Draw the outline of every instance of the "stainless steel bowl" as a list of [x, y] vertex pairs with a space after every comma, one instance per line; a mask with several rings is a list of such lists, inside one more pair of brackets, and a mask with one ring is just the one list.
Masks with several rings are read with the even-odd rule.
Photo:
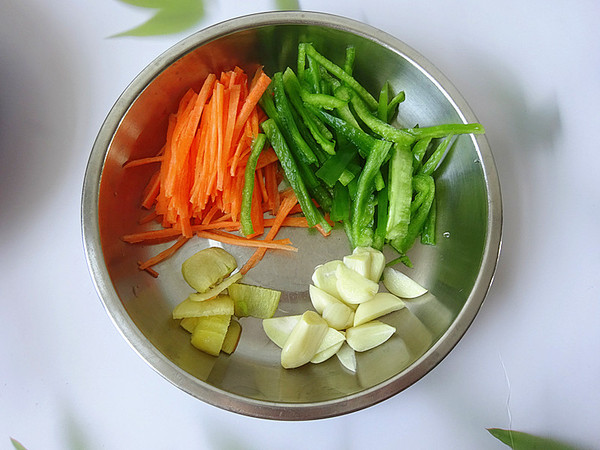
[[[199, 239], [192, 240], [172, 258], [159, 266], [160, 277], [155, 279], [137, 270], [136, 262], [157, 253], [160, 248], [125, 244], [120, 236], [138, 230], [140, 192], [153, 169], [122, 170], [122, 164], [132, 158], [154, 155], [164, 142], [168, 113], [174, 111], [180, 96], [190, 87], [198, 87], [208, 73], [230, 69], [236, 64], [251, 73], [261, 63], [268, 74], [294, 64], [298, 40], [311, 40], [333, 59], [340, 59], [348, 43], [357, 47], [355, 76], [375, 93], [387, 79], [396, 90], [404, 89], [408, 95], [401, 116], [406, 125], [430, 125], [448, 122], [477, 122], [475, 115], [455, 88], [430, 62], [396, 38], [364, 24], [337, 16], [304, 12], [276, 12], [241, 17], [202, 30], [172, 47], [143, 70], [117, 101], [100, 130], [92, 150], [84, 182], [82, 204], [83, 235], [90, 271], [106, 310], [122, 335], [149, 365], [176, 386], [207, 403], [245, 415], [284, 420], [315, 419], [339, 415], [371, 406], [400, 392], [424, 376], [449, 353], [473, 321], [492, 281], [501, 241], [502, 209], [498, 177], [485, 136], [461, 136], [436, 178], [439, 206], [438, 244], [434, 247], [417, 245], [410, 254], [416, 266], [408, 273], [431, 290], [429, 294], [409, 302], [408, 308], [385, 318], [399, 329], [395, 336], [382, 347], [358, 355], [358, 373], [347, 372], [335, 359], [289, 371], [280, 367], [278, 350], [268, 341], [258, 319], [242, 319], [243, 333], [239, 347], [233, 355], [215, 358], [197, 351], [189, 344], [189, 335], [170, 319], [172, 308], [190, 292], [180, 273], [181, 261], [210, 243]], [[305, 230], [285, 231], [300, 249], [297, 255], [270, 253], [248, 276], [247, 281], [284, 291], [277, 315], [300, 312], [309, 308], [307, 290], [314, 266], [350, 252], [343, 230], [326, 239]], [[242, 264], [251, 252], [226, 246]]]

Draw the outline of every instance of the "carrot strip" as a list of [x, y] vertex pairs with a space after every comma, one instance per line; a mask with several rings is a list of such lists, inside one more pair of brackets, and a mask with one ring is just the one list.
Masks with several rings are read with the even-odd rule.
[[292, 209], [289, 214], [296, 214], [301, 213], [303, 212], [300, 205], [298, 204], [292, 208]]
[[239, 85], [235, 85], [230, 87], [229, 96], [229, 103], [227, 112], [225, 132], [224, 145], [225, 153], [227, 154], [227, 158], [231, 158], [231, 151], [233, 136], [237, 113], [238, 106], [240, 98], [241, 88]]
[[155, 265], [170, 257], [190, 239], [182, 236], [173, 244], [173, 245], [157, 255], [138, 265], [141, 270], [146, 270], [146, 269]]
[[141, 159], [131, 160], [129, 161], [123, 165], [123, 168], [127, 169], [128, 168], [137, 167], [143, 165], [145, 165], [157, 162], [162, 162], [164, 158], [163, 156], [152, 156], [154, 157], [139, 158]]
[[264, 167], [265, 179], [265, 188], [267, 189], [269, 201], [268, 204], [268, 209], [274, 214], [276, 214], [279, 208], [280, 202], [280, 197], [278, 188], [277, 175], [277, 163], [273, 163]]
[[[255, 232], [245, 237], [247, 238], [252, 238], [263, 234], [264, 230], [264, 214], [261, 206], [262, 202], [260, 191], [259, 189], [253, 189], [252, 196], [251, 211], [251, 215], [252, 227]], [[255, 187], [257, 184], [257, 176], [255, 173]]]
[[155, 212], [157, 211], [152, 211], [150, 212], [139, 219], [138, 224], [142, 225], [150, 222], [158, 217], [158, 214]]
[[[159, 274], [156, 271], [149, 267], [148, 267], [144, 269], [145, 271], [155, 278], [158, 278]], [[138, 265], [140, 265], [143, 263], [140, 261], [138, 261]]]
[[263, 204], [264, 203], [268, 203], [269, 201], [269, 195], [266, 188], [264, 172], [262, 169], [257, 169], [256, 172], [256, 176], [262, 199]]
[[277, 155], [271, 146], [263, 150], [260, 155], [257, 162], [257, 169], [263, 168], [273, 163], [278, 161]]
[[[156, 230], [151, 230], [130, 234], [122, 237], [123, 241], [131, 244], [142, 243], [150, 241], [159, 241], [168, 240], [182, 235], [182, 230], [177, 227], [172, 227], [170, 228], [164, 228]], [[233, 221], [223, 221], [218, 223], [208, 224], [192, 225], [191, 228], [194, 233], [210, 230], [236, 229], [240, 226], [239, 222]]]
[[331, 231], [327, 232], [324, 230], [321, 224], [316, 224], [315, 227], [324, 237], [328, 237], [331, 233]]
[[219, 210], [219, 207], [215, 204], [213, 204], [213, 205], [209, 211], [204, 217], [202, 220], [202, 224], [206, 224], [210, 223]]
[[197, 129], [204, 108], [211, 93], [216, 77], [214, 74], [209, 74], [205, 80], [199, 94], [195, 95], [194, 100], [194, 104], [185, 109], [183, 113], [184, 117], [178, 118], [178, 125], [181, 119], [181, 124], [177, 130], [175, 136], [175, 145], [178, 150], [172, 154], [173, 164], [170, 168], [173, 170], [169, 173], [169, 178], [174, 180], [177, 175], [174, 171], [179, 168], [179, 160], [184, 154], [188, 152]]
[[232, 215], [229, 213], [227, 213], [217, 219], [214, 220], [213, 223], [220, 223], [224, 221], [227, 221], [232, 219]]
[[[289, 195], [284, 198], [282, 203], [271, 227], [265, 238], [266, 239], [273, 239], [278, 232], [283, 222], [291, 210], [296, 204], [298, 200], [295, 195]], [[245, 274], [259, 262], [260, 262], [266, 253], [266, 249], [259, 247], [240, 270], [241, 274]]]
[[261, 240], [249, 239], [235, 235], [222, 232], [221, 234], [214, 231], [200, 231], [195, 234], [202, 238], [215, 240], [223, 243], [246, 247], [251, 247], [269, 249], [276, 249], [288, 251], [297, 252], [297, 248], [290, 245], [289, 239], [277, 240]]
[[262, 95], [270, 84], [271, 80], [262, 70], [250, 90], [238, 115], [234, 132], [234, 142], [236, 142], [239, 137], [244, 125], [252, 112], [258, 103]]
[[[283, 221], [281, 225], [283, 227], [309, 228], [308, 222], [305, 217], [291, 217], [287, 216]], [[265, 228], [271, 228], [275, 222], [275, 218], [266, 218], [264, 221]]]
[[142, 203], [141, 202], [142, 207], [146, 209], [150, 209], [154, 203], [158, 195], [160, 188], [160, 171], [156, 171], [150, 179], [147, 185], [143, 194]]
[[216, 188], [221, 191], [223, 190], [223, 186], [226, 169], [227, 158], [225, 154], [223, 146], [224, 134], [224, 120], [223, 116], [224, 104], [224, 85], [217, 82], [214, 95], [216, 98], [215, 115], [214, 120], [216, 121], [217, 143], [216, 157], [217, 167], [217, 173]]
[[176, 115], [171, 114], [169, 118], [165, 148], [164, 153], [164, 160], [161, 165], [160, 178], [160, 188], [155, 209], [159, 215], [163, 216], [164, 225], [168, 225], [165, 217], [168, 209], [169, 199], [166, 195], [166, 185], [168, 169], [170, 162], [170, 157], [172, 149], [173, 131], [174, 133], [175, 126], [177, 119]]

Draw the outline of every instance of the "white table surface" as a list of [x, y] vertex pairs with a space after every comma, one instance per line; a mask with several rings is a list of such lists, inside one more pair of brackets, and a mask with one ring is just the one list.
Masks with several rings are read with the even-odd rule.
[[[108, 39], [111, 35], [143, 22], [151, 13], [111, 0], [0, 0], [0, 296], [2, 303], [0, 334], [0, 448], [11, 448], [10, 436], [30, 449], [305, 449], [487, 449], [506, 448], [487, 433], [487, 427], [510, 428], [550, 436], [587, 448], [600, 448], [600, 233], [600, 153], [597, 142], [600, 96], [600, 5], [595, 1], [475, 1], [300, 1], [302, 9], [329, 12], [361, 20], [390, 33], [425, 55], [457, 86], [485, 126], [500, 176], [504, 205], [503, 247], [496, 278], [480, 313], [458, 346], [431, 373], [402, 393], [372, 408], [337, 418], [308, 422], [280, 423], [241, 416], [204, 404], [174, 387], [155, 372], [127, 345], [104, 311], [87, 270], [80, 231], [80, 199], [83, 176], [93, 140], [113, 102], [143, 67], [188, 33], [165, 37]], [[207, 1], [207, 16], [198, 28], [243, 14], [273, 9], [273, 1]]]

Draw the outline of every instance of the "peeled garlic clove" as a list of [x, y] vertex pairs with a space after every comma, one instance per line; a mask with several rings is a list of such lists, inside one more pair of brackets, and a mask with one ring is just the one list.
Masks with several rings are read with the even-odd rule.
[[284, 368], [289, 369], [299, 367], [311, 361], [317, 352], [329, 328], [326, 321], [320, 315], [313, 311], [306, 311], [292, 330], [282, 349], [281, 356], [281, 364]]
[[348, 342], [343, 342], [336, 354], [341, 364], [349, 370], [356, 373], [356, 360], [355, 351], [346, 343]]
[[424, 294], [428, 291], [415, 281], [403, 273], [390, 267], [384, 270], [383, 275], [383, 282], [388, 291], [397, 296], [403, 298], [415, 298]]
[[349, 268], [355, 271], [360, 274], [366, 278], [371, 279], [370, 275], [371, 261], [371, 257], [370, 253], [366, 252], [358, 253], [343, 257], [343, 263]]
[[395, 328], [382, 322], [375, 320], [350, 328], [346, 330], [346, 340], [349, 346], [357, 352], [361, 352], [369, 350], [385, 342], [393, 335], [396, 330]]
[[301, 318], [301, 315], [293, 315], [291, 316], [285, 316], [269, 318], [262, 321], [263, 328], [266, 334], [275, 344], [282, 349], [291, 332]]
[[312, 363], [320, 363], [328, 359], [334, 355], [345, 341], [345, 334], [332, 328], [329, 328], [320, 346], [315, 355], [311, 360]]
[[312, 276], [312, 280], [315, 286], [333, 296], [340, 299], [340, 295], [337, 288], [337, 278], [336, 271], [338, 266], [343, 264], [343, 262], [339, 260], [333, 260], [321, 265], [317, 266]]
[[405, 307], [405, 303], [398, 297], [392, 294], [383, 292], [379, 292], [370, 300], [359, 305], [355, 313], [353, 326], [357, 326], [366, 323], [372, 320], [403, 308]]
[[323, 290], [313, 285], [309, 285], [309, 295], [313, 306], [318, 313], [322, 314], [324, 310], [327, 306], [332, 304], [341, 303], [339, 299], [335, 297]]
[[329, 326], [337, 330], [342, 330], [354, 324], [354, 310], [345, 304], [339, 301], [327, 305], [322, 312], [322, 316], [327, 322]]
[[379, 287], [378, 283], [368, 279], [343, 264], [337, 266], [336, 272], [337, 280], [337, 288], [341, 299], [345, 302], [351, 304], [359, 304], [369, 300], [378, 292]]
[[370, 263], [369, 274], [368, 278], [375, 282], [379, 282], [385, 267], [385, 258], [384, 254], [380, 251], [369, 247], [356, 247], [353, 252], [353, 255], [367, 253], [370, 257]]

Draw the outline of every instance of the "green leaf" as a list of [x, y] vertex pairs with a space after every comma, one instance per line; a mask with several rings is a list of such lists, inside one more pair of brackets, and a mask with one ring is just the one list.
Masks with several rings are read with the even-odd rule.
[[508, 446], [517, 450], [577, 450], [577, 448], [555, 440], [553, 439], [541, 437], [518, 431], [495, 428], [489, 428], [488, 431], [496, 438]]
[[156, 13], [147, 21], [136, 27], [112, 36], [112, 37], [135, 36], [149, 36], [173, 34], [181, 32], [196, 25], [204, 16], [204, 0], [119, 0], [119, 1], [133, 6], [147, 8], [156, 10]]
[[275, 5], [277, 9], [282, 10], [298, 10], [300, 9], [299, 2], [300, 1], [294, 0], [275, 0]]
[[13, 438], [11, 437], [10, 439], [12, 443], [16, 450], [27, 450], [22, 444]]

